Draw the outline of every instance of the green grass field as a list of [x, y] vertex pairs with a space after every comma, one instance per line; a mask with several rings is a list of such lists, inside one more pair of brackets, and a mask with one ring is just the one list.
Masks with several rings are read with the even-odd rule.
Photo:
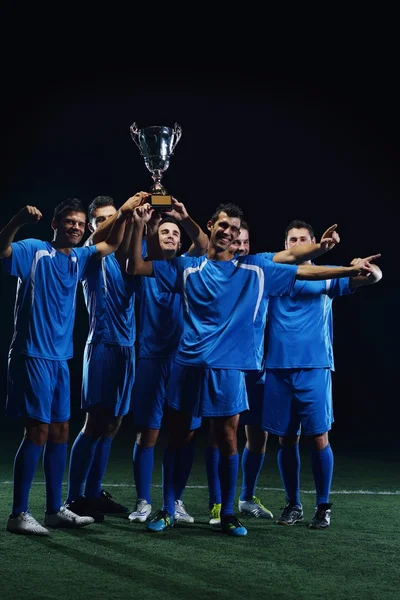
[[[382, 599], [400, 599], [400, 490], [399, 447], [374, 440], [375, 449], [332, 434], [331, 440], [335, 453], [335, 471], [331, 499], [333, 503], [331, 527], [325, 531], [308, 530], [307, 521], [312, 517], [315, 499], [309, 465], [307, 448], [302, 445], [302, 498], [306, 522], [290, 527], [280, 527], [271, 522], [248, 517], [242, 519], [249, 531], [246, 538], [229, 538], [208, 525], [208, 497], [203, 457], [205, 434], [200, 435], [195, 465], [184, 498], [188, 510], [196, 518], [193, 525], [178, 525], [172, 530], [158, 534], [147, 533], [145, 526], [115, 517], [106, 517], [104, 523], [73, 531], [54, 530], [48, 538], [12, 535], [4, 531], [12, 499], [12, 461], [21, 437], [20, 429], [3, 425], [0, 464], [0, 546], [1, 564], [0, 599], [109, 599], [237, 599]], [[133, 444], [131, 424], [127, 418], [115, 441], [104, 485], [117, 501], [133, 508], [135, 496], [133, 485], [131, 457]], [[284, 503], [284, 495], [276, 463], [276, 438], [270, 438], [268, 455], [259, 480], [258, 496], [277, 515]], [[31, 493], [30, 511], [43, 523], [44, 499], [43, 471], [39, 467]], [[153, 509], [159, 508], [161, 501], [161, 439], [156, 454], [156, 464], [153, 482]], [[71, 427], [71, 440], [77, 434], [80, 423]]]

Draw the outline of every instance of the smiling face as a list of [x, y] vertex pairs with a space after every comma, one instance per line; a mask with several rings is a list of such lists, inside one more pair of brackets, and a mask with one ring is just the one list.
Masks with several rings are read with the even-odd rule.
[[164, 223], [161, 222], [158, 229], [158, 233], [159, 243], [160, 247], [164, 254], [166, 258], [170, 258], [175, 257], [181, 246], [181, 235], [179, 227], [177, 224], [168, 221]]
[[240, 235], [240, 231], [241, 219], [237, 217], [230, 217], [222, 210], [213, 224], [210, 220], [207, 225], [207, 227], [210, 232], [210, 245], [214, 246], [216, 250], [220, 252], [228, 249], [231, 245]]
[[231, 247], [233, 253], [242, 256], [247, 256], [250, 251], [249, 230], [242, 228], [240, 234], [232, 244]]
[[81, 241], [84, 234], [86, 223], [86, 214], [81, 212], [69, 211], [58, 221], [54, 218], [52, 222], [52, 227], [55, 232], [54, 238], [57, 242], [58, 247], [72, 248], [77, 246]]

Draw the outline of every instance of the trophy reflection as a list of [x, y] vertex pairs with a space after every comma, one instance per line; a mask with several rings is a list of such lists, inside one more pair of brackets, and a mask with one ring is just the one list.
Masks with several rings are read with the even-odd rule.
[[173, 152], [182, 135], [182, 130], [179, 124], [175, 123], [173, 128], [162, 126], [152, 126], [141, 129], [140, 130], [134, 122], [130, 127], [131, 137], [138, 147], [142, 156], [144, 157], [145, 165], [152, 175], [154, 183], [150, 190], [150, 204], [157, 209], [171, 209], [172, 205], [172, 196], [168, 194], [161, 181], [164, 172], [168, 169]]

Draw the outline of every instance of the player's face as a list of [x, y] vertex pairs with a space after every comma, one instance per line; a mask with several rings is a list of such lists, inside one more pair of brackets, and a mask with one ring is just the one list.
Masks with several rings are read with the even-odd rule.
[[81, 242], [86, 226], [86, 217], [85, 213], [71, 211], [62, 217], [61, 221], [56, 223], [55, 229], [58, 243], [66, 247], [75, 247]]
[[287, 237], [285, 241], [285, 247], [286, 249], [302, 244], [308, 244], [315, 243], [315, 237], [311, 237], [308, 229], [304, 228], [293, 228], [289, 230]]
[[250, 250], [249, 233], [247, 229], [241, 229], [240, 234], [236, 239], [231, 245], [232, 250], [234, 254], [239, 254], [237, 255], [245, 256], [249, 254]]
[[111, 206], [105, 206], [97, 208], [93, 213], [89, 224], [88, 225], [89, 230], [93, 233], [98, 227], [102, 223], [108, 219], [116, 213], [116, 207], [109, 205]]
[[230, 217], [223, 211], [219, 213], [216, 223], [212, 224], [209, 220], [208, 227], [211, 233], [210, 238], [210, 243], [220, 250], [227, 250], [240, 234], [240, 228], [241, 222], [239, 218], [235, 217]]
[[160, 247], [163, 252], [169, 257], [176, 255], [180, 247], [180, 231], [178, 226], [173, 223], [167, 222], [160, 225], [158, 229], [158, 234]]

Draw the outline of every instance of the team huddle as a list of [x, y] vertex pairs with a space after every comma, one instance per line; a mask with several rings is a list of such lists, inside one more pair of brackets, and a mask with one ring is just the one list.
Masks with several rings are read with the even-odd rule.
[[[111, 197], [99, 196], [89, 206], [88, 215], [78, 199], [69, 199], [56, 206], [52, 222], [53, 242], [30, 239], [13, 242], [20, 228], [43, 218], [37, 207], [24, 206], [0, 232], [0, 255], [5, 271], [18, 278], [14, 316], [14, 333], [9, 350], [6, 417], [23, 417], [24, 436], [14, 461], [12, 510], [7, 523], [7, 531], [23, 534], [49, 535], [49, 528], [80, 527], [104, 520], [104, 514], [120, 514], [156, 533], [168, 529], [178, 522], [193, 523], [182, 498], [194, 462], [196, 433], [206, 416], [209, 429], [205, 460], [209, 492], [209, 523], [228, 535], [245, 536], [248, 531], [236, 515], [234, 506], [239, 468], [237, 426], [245, 425], [246, 444], [241, 457], [242, 485], [237, 506], [239, 513], [272, 520], [273, 516], [256, 495], [258, 477], [264, 462], [268, 433], [279, 436], [278, 465], [286, 495], [286, 504], [275, 523], [288, 526], [304, 519], [300, 495], [299, 433], [308, 438], [316, 492], [316, 507], [308, 527], [325, 530], [331, 522], [330, 492], [334, 460], [328, 434], [333, 422], [331, 372], [334, 368], [332, 341], [332, 302], [335, 297], [350, 294], [358, 287], [377, 283], [383, 275], [374, 261], [381, 255], [353, 259], [348, 266], [316, 266], [313, 259], [333, 249], [340, 240], [335, 225], [326, 230], [318, 244], [310, 224], [293, 220], [284, 231], [285, 250], [250, 254], [249, 228], [239, 205], [220, 203], [207, 224], [208, 234], [191, 218], [183, 204], [172, 198], [171, 210], [159, 212], [148, 203], [148, 193], [138, 191], [117, 210]], [[89, 332], [84, 351], [81, 406], [87, 417], [72, 446], [69, 459], [67, 497], [62, 499], [62, 483], [67, 464], [70, 400], [69, 360], [73, 355], [73, 334], [77, 288], [81, 282], [89, 318]], [[126, 413], [132, 413], [137, 432], [132, 454], [136, 501], [133, 512], [116, 502], [102, 486], [113, 440]], [[151, 491], [155, 446], [164, 421], [168, 438], [163, 455], [162, 484], [163, 501], [160, 510], [153, 511]], [[46, 509], [42, 526], [29, 511], [29, 493], [42, 450], [46, 489]], [[181, 230], [192, 240], [189, 249], [181, 255]], [[80, 248], [87, 224], [91, 235]], [[135, 301], [139, 303], [137, 331], [135, 319]]]

